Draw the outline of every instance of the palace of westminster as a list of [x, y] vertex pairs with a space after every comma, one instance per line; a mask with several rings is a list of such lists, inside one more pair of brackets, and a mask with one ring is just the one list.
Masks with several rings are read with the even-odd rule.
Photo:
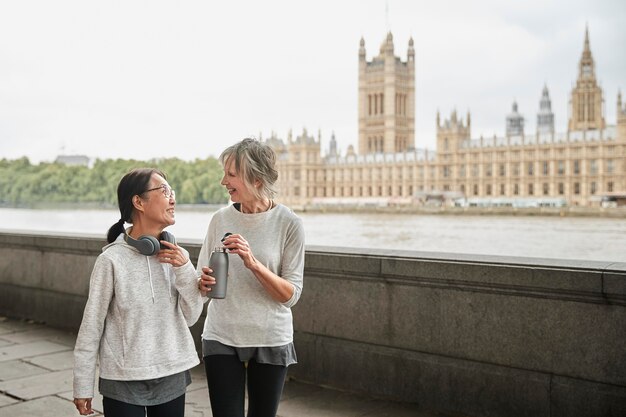
[[571, 92], [567, 132], [556, 133], [548, 89], [544, 86], [538, 109], [536, 133], [530, 135], [524, 131], [524, 119], [514, 102], [511, 114], [506, 116], [506, 132], [504, 137], [472, 138], [470, 114], [464, 119], [454, 112], [443, 121], [437, 113], [437, 140], [436, 151], [415, 148], [415, 52], [410, 38], [406, 62], [394, 55], [393, 35], [388, 34], [380, 49], [379, 55], [367, 62], [364, 39], [361, 39], [359, 53], [358, 150], [350, 146], [345, 156], [339, 155], [333, 133], [326, 156], [321, 154], [321, 137], [311, 136], [305, 131], [294, 139], [290, 131], [286, 143], [274, 135], [266, 140], [278, 153], [279, 187], [279, 200], [296, 208], [319, 204], [414, 204], [434, 196], [450, 201], [455, 199], [491, 201], [558, 201], [570, 205], [597, 205], [604, 196], [626, 195], [626, 106], [622, 104], [621, 92], [617, 96], [617, 120], [614, 126], [605, 121], [603, 92], [597, 81], [587, 30], [583, 50], [578, 66], [578, 78]]

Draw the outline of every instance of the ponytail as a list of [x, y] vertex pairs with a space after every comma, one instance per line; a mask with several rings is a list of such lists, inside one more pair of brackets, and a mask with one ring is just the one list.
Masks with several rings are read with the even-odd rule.
[[111, 243], [117, 239], [117, 238], [120, 234], [125, 232], [124, 225], [125, 222], [124, 219], [120, 219], [117, 223], [113, 224], [109, 229], [107, 235], [107, 243]]

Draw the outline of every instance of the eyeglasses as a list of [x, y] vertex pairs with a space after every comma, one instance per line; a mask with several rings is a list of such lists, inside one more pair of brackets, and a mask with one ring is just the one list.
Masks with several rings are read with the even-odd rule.
[[162, 184], [161, 186], [146, 190], [144, 193], [161, 189], [166, 199], [175, 198], [175, 190], [166, 184]]

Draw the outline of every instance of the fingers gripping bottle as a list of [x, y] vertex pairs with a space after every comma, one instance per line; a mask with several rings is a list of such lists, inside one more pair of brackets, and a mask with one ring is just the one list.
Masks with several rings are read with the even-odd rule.
[[[227, 250], [224, 246], [219, 246], [214, 248], [210, 256], [209, 262], [209, 266], [213, 272], [212, 275], [216, 280], [216, 282], [209, 293], [209, 297], [215, 299], [221, 299], [225, 298], [227, 290], [227, 285], [228, 267], [229, 263]], [[227, 233], [222, 240], [227, 237], [228, 233]]]

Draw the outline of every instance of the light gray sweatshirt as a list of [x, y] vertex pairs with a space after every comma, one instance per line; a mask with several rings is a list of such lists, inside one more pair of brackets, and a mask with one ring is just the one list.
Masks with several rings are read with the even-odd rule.
[[114, 242], [106, 246], [96, 260], [90, 280], [89, 296], [74, 349], [74, 398], [93, 398], [97, 359], [100, 363], [100, 377], [113, 380], [144, 380], [167, 376], [189, 369], [199, 363], [192, 336], [188, 328], [196, 322], [202, 312], [203, 302], [197, 286], [197, 274], [190, 261], [179, 267], [160, 263], [156, 256], [145, 256], [126, 243], [122, 233]]
[[222, 245], [220, 241], [226, 232], [242, 235], [248, 242], [256, 259], [277, 275], [294, 285], [293, 297], [285, 303], [276, 302], [262, 286], [255, 276], [244, 264], [237, 254], [229, 254], [229, 268], [227, 294], [224, 299], [212, 299], [208, 306], [202, 337], [206, 340], [216, 340], [227, 345], [237, 347], [271, 347], [284, 345], [293, 341], [293, 329], [291, 308], [299, 299], [302, 291], [305, 248], [304, 243], [304, 231], [301, 219], [285, 206], [280, 204], [266, 212], [250, 214], [242, 214], [232, 205], [221, 209], [213, 215], [202, 247], [199, 255], [197, 269], [208, 265], [210, 253], [214, 247]]

